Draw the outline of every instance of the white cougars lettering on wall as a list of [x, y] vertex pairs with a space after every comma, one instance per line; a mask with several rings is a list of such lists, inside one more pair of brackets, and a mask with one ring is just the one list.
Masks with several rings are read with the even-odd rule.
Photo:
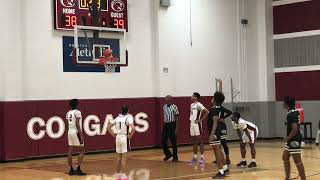
[[[65, 123], [63, 119], [59, 117], [55, 116], [52, 116], [47, 122], [47, 123], [40, 117], [34, 117], [29, 120], [27, 124], [27, 133], [29, 137], [33, 140], [39, 140], [41, 139], [47, 134], [50, 138], [55, 139], [62, 137], [65, 132]], [[110, 121], [113, 120], [113, 116], [111, 114], [107, 114], [105, 118], [105, 120], [102, 126], [101, 126], [99, 117], [95, 115], [89, 115], [84, 119], [83, 124], [83, 129], [85, 133], [89, 136], [97, 136], [106, 135], [107, 133], [107, 127]], [[146, 132], [149, 128], [149, 124], [147, 120], [148, 117], [146, 113], [140, 112], [135, 117], [135, 124], [136, 124], [135, 128], [138, 133], [141, 133]], [[58, 123], [58, 132], [54, 132], [52, 128], [54, 123]], [[42, 129], [37, 132], [34, 131], [34, 127], [36, 124]]]

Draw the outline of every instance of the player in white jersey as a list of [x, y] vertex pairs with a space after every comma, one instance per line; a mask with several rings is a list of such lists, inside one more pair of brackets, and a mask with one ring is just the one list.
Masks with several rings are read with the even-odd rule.
[[[86, 175], [86, 173], [82, 172], [81, 168], [80, 167], [83, 160], [84, 155], [85, 151], [84, 144], [84, 140], [82, 130], [82, 124], [81, 126], [82, 118], [81, 113], [77, 108], [79, 103], [77, 99], [72, 99], [69, 103], [70, 110], [66, 113], [66, 118], [68, 122], [68, 141], [69, 147], [68, 156], [69, 170], [68, 174], [71, 175]], [[75, 148], [79, 149], [80, 152], [78, 158], [78, 163], [76, 171], [73, 169], [72, 162], [72, 157], [73, 149]]]
[[128, 151], [128, 139], [130, 140], [135, 132], [135, 129], [132, 115], [129, 114], [129, 109], [127, 105], [123, 105], [121, 109], [122, 113], [123, 114], [119, 114], [117, 118], [116, 117], [113, 121], [112, 120], [108, 126], [108, 131], [112, 136], [116, 138], [116, 151], [118, 155], [117, 160], [117, 173], [122, 173], [123, 170], [125, 165], [126, 158], [125, 156]]
[[[206, 118], [207, 120], [208, 110], [198, 101], [200, 98], [200, 94], [196, 92], [191, 96], [192, 103], [190, 107], [190, 134], [193, 145], [193, 150], [194, 154], [192, 159], [187, 162], [192, 163], [200, 162], [199, 163], [199, 164], [203, 164], [205, 163], [203, 153], [204, 155], [204, 145], [202, 135], [202, 123]], [[199, 142], [200, 144], [200, 151], [201, 155], [199, 160], [198, 162], [197, 153], [197, 149]]]
[[242, 157], [242, 161], [236, 165], [239, 167], [246, 166], [247, 166], [247, 163], [245, 159], [246, 153], [246, 144], [249, 143], [251, 149], [251, 153], [252, 161], [249, 165], [248, 167], [250, 168], [257, 167], [255, 159], [256, 154], [255, 145], [256, 140], [258, 135], [258, 127], [252, 123], [241, 118], [241, 117], [240, 113], [236, 112], [234, 112], [232, 116], [232, 124], [234, 128], [236, 130], [240, 140], [240, 148]]

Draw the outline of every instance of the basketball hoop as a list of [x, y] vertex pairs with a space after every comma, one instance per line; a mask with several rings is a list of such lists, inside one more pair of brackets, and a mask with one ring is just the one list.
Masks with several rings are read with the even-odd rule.
[[107, 72], [111, 73], [116, 71], [117, 64], [114, 63], [118, 61], [118, 58], [117, 57], [113, 57], [112, 54], [112, 50], [108, 49], [104, 50], [103, 54], [104, 56], [99, 59], [99, 63], [100, 65], [104, 65], [106, 74]]

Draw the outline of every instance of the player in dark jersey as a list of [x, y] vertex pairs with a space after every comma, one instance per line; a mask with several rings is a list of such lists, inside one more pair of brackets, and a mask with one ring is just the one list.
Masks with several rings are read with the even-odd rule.
[[[227, 165], [230, 165], [231, 163], [229, 156], [229, 149], [226, 141], [227, 135], [227, 127], [224, 120], [229, 117], [232, 113], [230, 110], [222, 106], [216, 106], [221, 108], [221, 112], [219, 121], [221, 122], [220, 129], [223, 134], [220, 138], [222, 147], [223, 147], [225, 155], [226, 156], [225, 159]], [[213, 163], [217, 163], [215, 160]]]
[[283, 107], [288, 111], [286, 119], [287, 131], [286, 143], [282, 158], [284, 163], [285, 172], [286, 180], [290, 180], [290, 156], [292, 156], [298, 170], [301, 179], [304, 180], [306, 179], [305, 175], [304, 166], [301, 157], [301, 147], [302, 135], [300, 131], [299, 114], [299, 113], [295, 108], [295, 99], [289, 96], [284, 98], [284, 102]]
[[213, 149], [216, 159], [217, 165], [219, 169], [219, 172], [212, 178], [215, 179], [220, 179], [224, 178], [226, 173], [229, 172], [227, 165], [225, 164], [225, 160], [224, 155], [221, 149], [221, 137], [225, 136], [226, 132], [225, 123], [219, 120], [224, 117], [224, 111], [222, 107], [221, 109], [221, 106], [225, 99], [225, 96], [220, 92], [216, 92], [212, 100], [213, 106], [210, 110], [208, 117], [208, 131], [210, 136], [209, 137], [209, 142]]

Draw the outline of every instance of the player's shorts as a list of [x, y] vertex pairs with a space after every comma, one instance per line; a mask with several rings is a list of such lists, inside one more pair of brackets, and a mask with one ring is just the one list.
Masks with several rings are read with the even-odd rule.
[[[256, 138], [255, 135], [254, 131], [252, 131], [250, 132], [250, 136], [253, 141], [254, 144], [255, 142], [255, 140], [258, 136], [258, 129], [256, 126]], [[243, 133], [242, 139], [243, 143], [249, 143], [250, 142], [249, 138], [246, 133]]]
[[221, 144], [221, 140], [219, 139], [217, 139], [213, 141], [209, 141], [209, 143], [211, 146], [220, 145]]
[[191, 122], [190, 125], [190, 136], [200, 136], [202, 133], [202, 123], [195, 123]]
[[120, 154], [125, 153], [129, 152], [128, 151], [128, 147], [127, 136], [123, 135], [118, 135], [116, 138], [116, 152]]
[[78, 133], [76, 132], [68, 132], [68, 142], [69, 146], [84, 146], [84, 141], [81, 145], [80, 141], [80, 137]]
[[296, 136], [298, 137], [293, 138], [290, 142], [286, 143], [285, 148], [284, 148], [287, 152], [288, 150], [290, 154], [299, 154], [303, 151], [301, 149], [302, 135], [300, 134], [298, 135]]
[[227, 137], [227, 128], [225, 123], [224, 122], [220, 122], [218, 125], [216, 132], [216, 136], [221, 140], [226, 139]]

